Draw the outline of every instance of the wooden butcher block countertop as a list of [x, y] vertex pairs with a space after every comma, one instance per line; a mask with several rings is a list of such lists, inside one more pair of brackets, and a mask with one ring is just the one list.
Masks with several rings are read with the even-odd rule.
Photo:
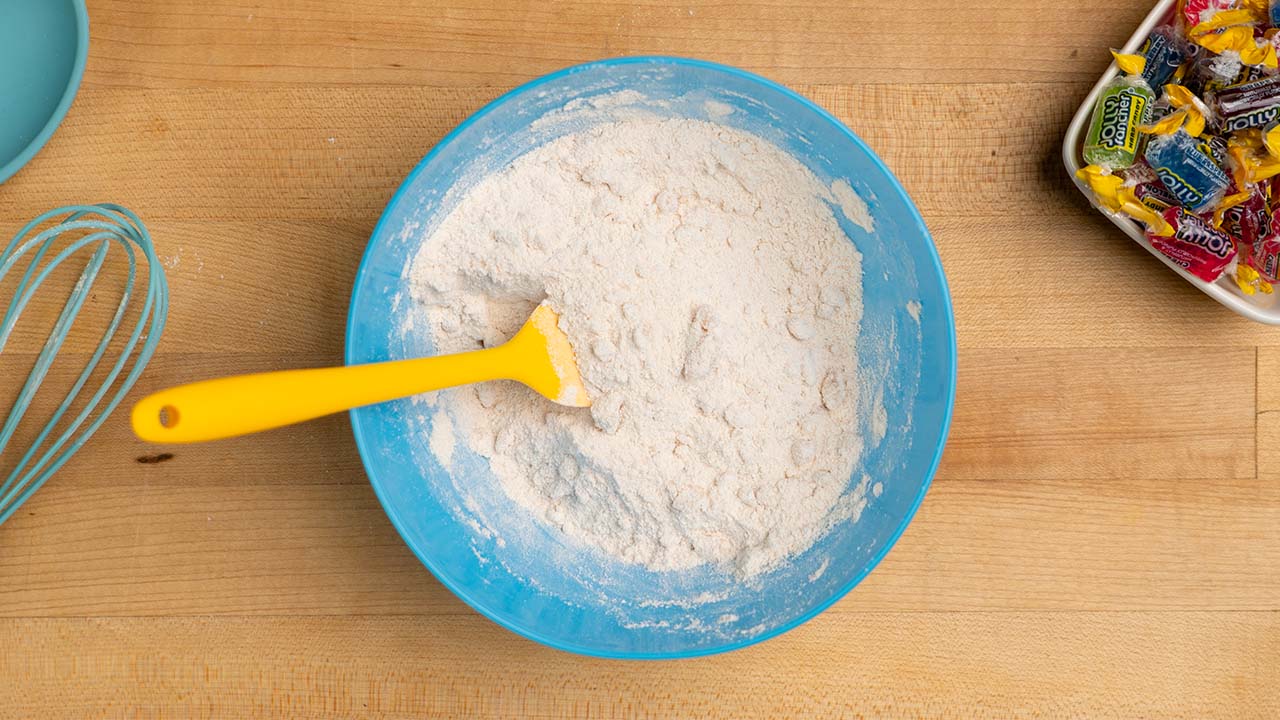
[[[935, 236], [953, 291], [961, 361], [954, 424], [941, 469], [916, 519], [882, 565], [846, 598], [801, 628], [749, 649], [693, 661], [630, 663], [576, 657], [520, 638], [471, 611], [423, 568], [393, 530], [367, 482], [345, 416], [240, 440], [174, 449], [169, 459], [133, 438], [121, 412], [0, 533], [0, 717], [493, 717], [1280, 718], [1280, 330], [1245, 322], [1193, 289], [1090, 209], [1064, 175], [1057, 150], [1072, 112], [1151, 6], [1135, 0], [900, 0], [606, 1], [464, 0], [89, 0], [91, 46], [83, 87], [64, 125], [30, 165], [0, 188], [0, 239], [46, 209], [74, 202], [117, 201], [148, 222], [173, 289], [169, 328], [137, 393], [209, 375], [339, 363], [353, 275], [376, 220], [402, 178], [443, 135], [489, 100], [520, 83], [578, 62], [625, 54], [682, 54], [740, 66], [788, 85], [838, 115], [880, 154], [911, 193]], [[0, 363], [0, 408], [7, 407], [22, 363], [40, 348], [20, 338]]]

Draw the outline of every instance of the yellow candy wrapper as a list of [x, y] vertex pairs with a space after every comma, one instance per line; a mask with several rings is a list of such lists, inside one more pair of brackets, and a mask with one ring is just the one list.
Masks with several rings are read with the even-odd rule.
[[1261, 142], [1272, 157], [1280, 158], [1280, 123], [1276, 123], [1259, 132], [1261, 136]]
[[1230, 147], [1241, 147], [1250, 150], [1261, 150], [1264, 146], [1264, 141], [1261, 128], [1250, 128], [1234, 132], [1229, 138], [1228, 143]]
[[1259, 292], [1268, 295], [1273, 294], [1274, 290], [1273, 286], [1262, 277], [1252, 266], [1245, 264], [1238, 264], [1233, 277], [1237, 285], [1244, 294], [1252, 296]]
[[1255, 66], [1259, 65], [1269, 68], [1278, 68], [1276, 47], [1266, 39], [1260, 40], [1256, 39], [1254, 33], [1257, 21], [1253, 13], [1246, 9], [1220, 11], [1209, 19], [1191, 28], [1187, 34], [1193, 42], [1217, 54], [1233, 51], [1239, 54], [1244, 64]]
[[1127, 75], [1140, 76], [1143, 74], [1146, 68], [1146, 59], [1144, 55], [1130, 54], [1123, 54], [1113, 49], [1112, 48], [1111, 52], [1119, 69]]
[[1267, 152], [1263, 152], [1240, 145], [1229, 145], [1228, 154], [1232, 162], [1231, 171], [1237, 187], [1256, 184], [1280, 174], [1280, 157], [1274, 156]]
[[1249, 182], [1250, 168], [1256, 164], [1256, 158], [1263, 149], [1263, 143], [1261, 131], [1255, 128], [1238, 131], [1228, 138], [1228, 169], [1232, 176], [1237, 188], [1245, 187]]
[[1242, 0], [1241, 4], [1241, 9], [1249, 13], [1256, 23], [1264, 23], [1269, 21], [1270, 17], [1270, 0]]
[[1225, 220], [1225, 215], [1227, 211], [1249, 200], [1252, 195], [1250, 191], [1246, 190], [1232, 195], [1226, 196], [1214, 211], [1213, 222], [1214, 226], [1221, 229]]
[[1160, 213], [1142, 203], [1135, 194], [1133, 188], [1126, 185], [1124, 179], [1097, 165], [1091, 165], [1080, 169], [1077, 173], [1077, 177], [1089, 186], [1101, 207], [1113, 213], [1120, 213], [1144, 223], [1151, 232], [1160, 236], [1168, 237], [1173, 235], [1174, 229], [1164, 219]]
[[1209, 108], [1193, 93], [1185, 87], [1177, 84], [1165, 85], [1165, 97], [1175, 111], [1155, 123], [1138, 127], [1141, 131], [1157, 135], [1171, 135], [1184, 128], [1188, 134], [1198, 138], [1204, 131]]

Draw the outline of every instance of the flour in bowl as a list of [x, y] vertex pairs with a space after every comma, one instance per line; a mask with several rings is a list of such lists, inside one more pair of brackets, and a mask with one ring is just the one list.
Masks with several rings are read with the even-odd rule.
[[514, 383], [491, 383], [422, 397], [446, 426], [429, 439], [432, 452], [448, 468], [459, 446], [486, 458], [503, 489], [516, 503], [572, 540], [621, 560], [664, 572], [709, 564], [743, 576], [755, 575], [808, 548], [835, 522], [856, 518], [865, 503], [865, 483], [851, 487], [850, 477], [862, 450], [855, 343], [862, 313], [860, 255], [836, 222], [834, 206], [870, 230], [870, 215], [846, 182], [827, 188], [795, 158], [757, 136], [701, 120], [636, 119], [609, 123], [550, 142], [477, 183], [424, 241], [408, 272], [414, 302], [406, 329], [428, 327], [438, 353], [466, 351], [505, 342], [544, 298], [559, 312], [594, 402], [590, 409], [563, 408]]

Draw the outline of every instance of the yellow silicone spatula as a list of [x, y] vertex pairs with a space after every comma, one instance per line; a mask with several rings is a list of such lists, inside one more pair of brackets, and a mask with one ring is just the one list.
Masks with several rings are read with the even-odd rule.
[[511, 341], [493, 348], [453, 355], [344, 367], [283, 371], [216, 379], [171, 388], [146, 397], [133, 407], [132, 423], [135, 434], [143, 440], [158, 443], [190, 443], [228, 438], [298, 423], [334, 413], [422, 393], [476, 382], [505, 379], [521, 382], [556, 403], [580, 408], [591, 405], [571, 344], [558, 325], [558, 314], [542, 303]]

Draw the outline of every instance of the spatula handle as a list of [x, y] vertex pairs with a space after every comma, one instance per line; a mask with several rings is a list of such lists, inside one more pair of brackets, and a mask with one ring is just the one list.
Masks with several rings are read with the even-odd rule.
[[175, 387], [152, 394], [135, 404], [131, 422], [136, 435], [145, 441], [157, 443], [190, 443], [229, 438], [298, 423], [346, 410], [422, 393], [476, 382], [509, 378], [511, 369], [505, 346], [473, 352], [428, 358], [332, 368], [279, 371], [215, 379]]

